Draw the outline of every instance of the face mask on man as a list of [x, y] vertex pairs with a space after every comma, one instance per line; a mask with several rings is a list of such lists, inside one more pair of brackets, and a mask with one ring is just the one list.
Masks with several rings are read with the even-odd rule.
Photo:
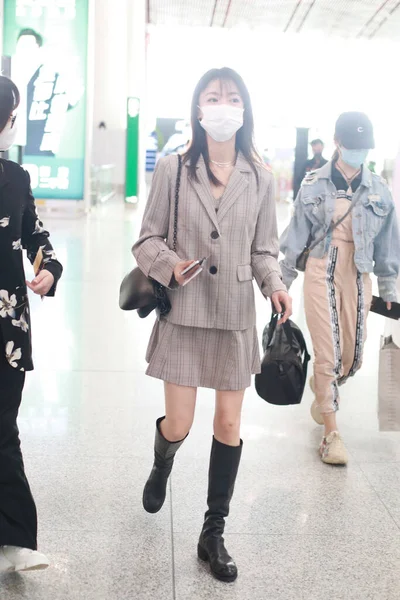
[[347, 149], [341, 146], [339, 148], [342, 160], [348, 165], [357, 170], [365, 161], [368, 155], [369, 151], [368, 149]]
[[200, 107], [203, 114], [203, 116], [200, 123], [204, 130], [217, 142], [224, 142], [230, 140], [243, 125], [243, 117], [244, 109], [237, 107], [223, 104], [218, 106], [217, 104]]
[[0, 134], [0, 153], [8, 150], [11, 148], [15, 141], [17, 133], [17, 129], [16, 122], [9, 119], [4, 129]]

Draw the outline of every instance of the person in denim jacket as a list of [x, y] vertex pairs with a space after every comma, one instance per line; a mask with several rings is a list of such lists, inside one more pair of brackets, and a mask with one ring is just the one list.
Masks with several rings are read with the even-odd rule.
[[320, 169], [312, 172], [305, 178], [296, 200], [293, 218], [281, 239], [281, 250], [285, 257], [281, 264], [284, 282], [289, 289], [297, 275], [304, 249], [308, 248], [304, 287], [306, 316], [312, 339], [315, 356], [314, 375], [310, 383], [315, 395], [311, 412], [317, 423], [325, 425], [325, 432], [320, 449], [321, 459], [328, 464], [346, 464], [348, 459], [343, 441], [337, 430], [336, 413], [339, 408], [339, 388], [361, 368], [366, 332], [366, 320], [372, 300], [372, 285], [369, 273], [377, 275], [380, 295], [390, 308], [397, 299], [396, 285], [399, 272], [400, 254], [400, 240], [394, 204], [389, 188], [383, 179], [369, 170], [365, 162], [370, 149], [374, 148], [373, 126], [364, 113], [349, 112], [341, 115], [336, 123], [335, 138], [337, 149], [332, 160]]

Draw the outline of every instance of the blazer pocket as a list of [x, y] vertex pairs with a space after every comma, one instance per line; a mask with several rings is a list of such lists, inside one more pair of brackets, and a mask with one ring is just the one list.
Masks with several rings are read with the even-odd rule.
[[253, 274], [251, 265], [239, 265], [237, 269], [238, 280], [241, 282], [250, 281], [253, 279]]

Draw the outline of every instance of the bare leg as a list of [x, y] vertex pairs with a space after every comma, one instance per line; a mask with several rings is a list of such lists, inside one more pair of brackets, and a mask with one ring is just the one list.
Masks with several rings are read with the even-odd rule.
[[214, 420], [214, 435], [217, 441], [227, 445], [236, 447], [240, 445], [240, 436], [241, 414], [245, 390], [240, 391], [217, 391], [216, 396], [216, 404]]
[[162, 435], [170, 442], [175, 442], [184, 439], [189, 432], [192, 426], [194, 418], [197, 393], [197, 389], [195, 388], [181, 386], [165, 382], [165, 417], [160, 426]]

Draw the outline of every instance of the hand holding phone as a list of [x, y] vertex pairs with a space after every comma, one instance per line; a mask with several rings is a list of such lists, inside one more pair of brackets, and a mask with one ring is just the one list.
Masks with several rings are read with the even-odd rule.
[[[382, 316], [395, 320], [400, 320], [400, 304], [396, 302], [386, 303], [383, 299], [379, 297], [373, 296], [371, 307], [371, 311]], [[390, 310], [389, 308], [388, 304], [390, 306]]]
[[178, 264], [175, 268], [174, 274], [175, 278], [179, 285], [184, 286], [202, 272], [204, 263], [207, 258], [204, 258], [200, 260], [188, 261], [184, 261]]

